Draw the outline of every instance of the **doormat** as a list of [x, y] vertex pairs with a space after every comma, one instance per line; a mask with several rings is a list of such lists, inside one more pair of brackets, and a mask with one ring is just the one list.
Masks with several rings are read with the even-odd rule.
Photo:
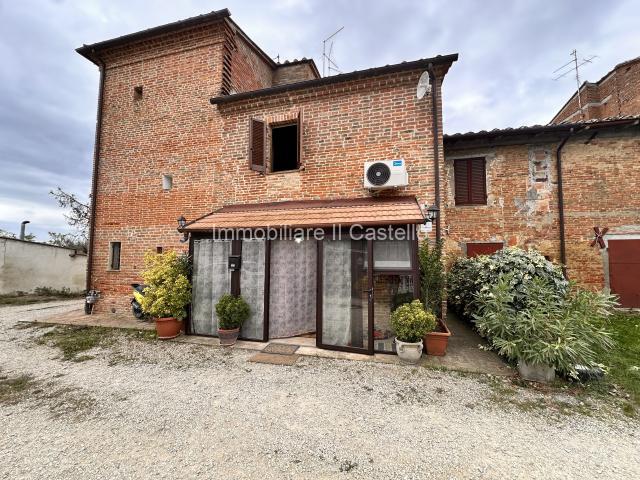
[[290, 366], [295, 364], [298, 359], [298, 355], [287, 355], [272, 353], [266, 353], [260, 352], [250, 357], [248, 361], [256, 363], [263, 363], [277, 365], [286, 365]]
[[281, 343], [269, 343], [261, 352], [268, 353], [280, 354], [289, 355], [295, 353], [299, 347], [298, 345], [293, 345]]

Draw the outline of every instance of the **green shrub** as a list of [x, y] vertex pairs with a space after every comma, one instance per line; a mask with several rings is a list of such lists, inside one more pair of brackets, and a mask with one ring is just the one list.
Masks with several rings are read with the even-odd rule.
[[244, 322], [250, 317], [250, 308], [246, 301], [240, 296], [234, 296], [229, 294], [225, 294], [220, 298], [215, 307], [218, 320], [218, 328], [225, 330], [229, 330], [241, 327]]
[[142, 275], [146, 286], [144, 292], [141, 303], [142, 310], [151, 317], [158, 318], [173, 317], [181, 320], [186, 317], [186, 306], [191, 302], [191, 286], [188, 280], [187, 262], [184, 257], [172, 250], [162, 254], [149, 251], [144, 256], [145, 269]]
[[487, 291], [495, 285], [502, 274], [510, 273], [509, 282], [513, 295], [513, 305], [517, 310], [525, 305], [527, 285], [535, 278], [541, 279], [560, 296], [566, 294], [569, 285], [562, 273], [560, 267], [547, 260], [539, 253], [533, 250], [527, 251], [513, 247], [497, 252], [490, 256], [480, 256], [473, 258], [462, 258], [457, 260], [451, 268], [447, 280], [449, 302], [455, 310], [468, 318], [473, 318], [477, 312], [476, 295]]
[[488, 341], [491, 348], [512, 361], [523, 361], [530, 364], [550, 365], [563, 374], [574, 375], [576, 364], [591, 366], [597, 365], [598, 351], [611, 348], [613, 344], [610, 334], [605, 327], [607, 317], [612, 313], [615, 301], [611, 295], [591, 292], [573, 288], [566, 294], [558, 291], [557, 285], [538, 277], [524, 284], [517, 290], [513, 288], [514, 274], [500, 274], [495, 284], [477, 294], [478, 313], [474, 314], [476, 328]]
[[412, 343], [418, 342], [428, 333], [432, 331], [436, 328], [436, 318], [433, 313], [425, 311], [422, 303], [418, 299], [400, 306], [391, 314], [391, 324], [396, 336], [400, 341]]
[[442, 242], [438, 241], [432, 247], [429, 243], [427, 238], [420, 243], [418, 254], [420, 269], [420, 279], [423, 302], [427, 309], [435, 313], [440, 318], [442, 302], [445, 297], [445, 279], [444, 266], [442, 260]]
[[410, 303], [414, 300], [413, 292], [400, 292], [395, 294], [392, 298], [391, 312], [395, 311], [398, 307], [404, 304]]

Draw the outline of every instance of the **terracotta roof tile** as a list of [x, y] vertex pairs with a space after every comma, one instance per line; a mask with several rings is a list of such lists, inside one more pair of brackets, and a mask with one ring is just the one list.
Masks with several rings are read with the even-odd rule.
[[396, 197], [369, 198], [334, 200], [300, 201], [227, 206], [186, 225], [183, 231], [209, 231], [218, 229], [299, 227], [323, 227], [361, 225], [417, 224], [425, 221], [421, 209], [415, 197], [409, 196]]

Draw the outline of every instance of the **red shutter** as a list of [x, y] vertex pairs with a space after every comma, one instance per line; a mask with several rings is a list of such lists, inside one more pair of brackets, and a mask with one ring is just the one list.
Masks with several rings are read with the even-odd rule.
[[303, 113], [301, 109], [298, 114], [297, 129], [298, 129], [297, 134], [298, 132], [297, 143], [297, 165], [299, 169], [303, 164], [302, 151], [303, 153]]
[[469, 204], [469, 188], [467, 160], [454, 160], [455, 201], [457, 205]]
[[468, 160], [468, 167], [470, 170], [470, 179], [471, 177], [469, 195], [471, 204], [486, 204], [486, 186], [485, 163], [485, 158], [476, 158]]
[[250, 168], [254, 170], [261, 171], [265, 170], [265, 150], [266, 127], [265, 122], [252, 118], [250, 121], [249, 148], [249, 158]]
[[459, 159], [454, 161], [454, 171], [455, 201], [456, 205], [473, 205], [486, 204], [486, 179], [485, 158], [472, 158], [470, 159]]

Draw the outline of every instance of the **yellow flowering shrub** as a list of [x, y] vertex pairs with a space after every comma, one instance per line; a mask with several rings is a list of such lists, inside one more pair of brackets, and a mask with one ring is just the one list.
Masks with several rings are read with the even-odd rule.
[[188, 279], [188, 264], [185, 257], [174, 251], [158, 254], [149, 250], [144, 257], [145, 269], [142, 274], [146, 286], [144, 290], [141, 306], [145, 313], [155, 318], [173, 317], [179, 319], [186, 318], [186, 307], [191, 301], [191, 286]]

